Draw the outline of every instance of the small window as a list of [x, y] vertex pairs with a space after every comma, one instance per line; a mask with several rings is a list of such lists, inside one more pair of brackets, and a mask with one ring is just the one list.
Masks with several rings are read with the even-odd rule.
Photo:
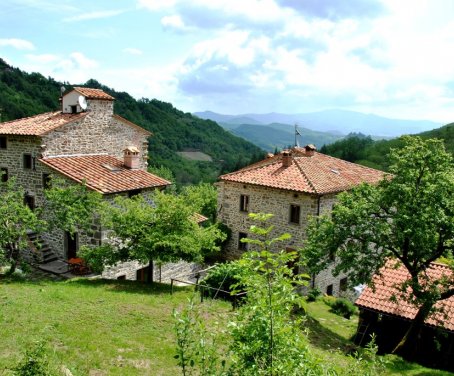
[[331, 284], [332, 285], [328, 285], [326, 289], [326, 294], [330, 296], [334, 295], [333, 294], [333, 285]]
[[290, 205], [290, 223], [300, 224], [300, 206], [298, 205], [292, 205], [294, 204]]
[[136, 189], [138, 190], [134, 190], [128, 191], [128, 198], [133, 198], [131, 197], [138, 196], [142, 191], [140, 189]]
[[8, 168], [2, 167], [1, 169], [0, 167], [1, 182], [7, 182], [8, 180]]
[[347, 277], [340, 279], [339, 288], [339, 289], [342, 293], [343, 292], [347, 291], [348, 284], [348, 280]]
[[241, 240], [245, 238], [247, 238], [247, 234], [242, 232], [239, 232], [238, 241], [238, 250], [246, 251], [247, 249], [247, 243], [242, 242]]
[[51, 175], [47, 173], [43, 173], [42, 178], [43, 189], [47, 189], [51, 188]]
[[240, 211], [247, 212], [249, 211], [249, 196], [247, 195], [241, 195], [240, 198]]
[[7, 149], [7, 138], [4, 136], [0, 136], [0, 149]]
[[23, 157], [23, 168], [26, 169], [32, 169], [33, 167], [33, 159], [31, 155], [32, 154], [24, 154]]
[[25, 195], [24, 200], [24, 204], [28, 206], [32, 211], [35, 209], [35, 197], [30, 195]]

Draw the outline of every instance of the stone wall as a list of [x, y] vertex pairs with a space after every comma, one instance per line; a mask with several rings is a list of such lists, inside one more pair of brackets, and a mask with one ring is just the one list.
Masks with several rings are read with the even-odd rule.
[[66, 124], [43, 136], [42, 143], [41, 153], [43, 157], [86, 154], [106, 154], [114, 156], [123, 161], [123, 150], [129, 146], [134, 146], [138, 148], [140, 152], [140, 168], [145, 170], [147, 166], [148, 150], [148, 144], [146, 132], [133, 125], [131, 125], [117, 117], [113, 116], [113, 101], [90, 100], [89, 109], [86, 116], [76, 121]]
[[[336, 194], [330, 194], [322, 196], [317, 196], [266, 187], [222, 181], [217, 183], [218, 191], [218, 220], [227, 225], [232, 231], [232, 235], [224, 250], [227, 259], [239, 258], [243, 251], [238, 249], [240, 231], [251, 237], [249, 229], [252, 224], [257, 224], [248, 217], [248, 213], [270, 213], [274, 215], [267, 224], [275, 226], [271, 236], [275, 237], [288, 232], [293, 236], [289, 241], [276, 244], [279, 249], [289, 248], [294, 249], [302, 249], [304, 242], [309, 217], [330, 213], [336, 201]], [[331, 272], [334, 264], [314, 277], [311, 284], [326, 294], [328, 286], [332, 285], [333, 295], [339, 296], [349, 293], [340, 291], [340, 281], [346, 275], [333, 276]], [[290, 205], [300, 205], [300, 224], [290, 222]], [[240, 211], [240, 195], [247, 195], [249, 199], [248, 212]]]

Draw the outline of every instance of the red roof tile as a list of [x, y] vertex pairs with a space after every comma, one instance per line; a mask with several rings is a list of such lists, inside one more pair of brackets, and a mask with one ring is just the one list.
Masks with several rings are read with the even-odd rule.
[[[97, 89], [81, 87], [75, 87], [72, 89], [76, 91], [79, 93], [84, 96], [88, 99], [112, 100], [116, 99], [115, 98], [106, 93], [102, 90], [101, 89]], [[69, 92], [65, 94], [67, 94], [71, 92], [70, 90]]]
[[0, 134], [15, 135], [23, 135], [42, 136], [63, 125], [80, 119], [87, 115], [85, 113], [71, 114], [58, 112], [50, 112], [2, 123], [0, 123]]
[[142, 170], [134, 169], [129, 169], [124, 166], [123, 162], [114, 157], [106, 155], [87, 155], [81, 156], [52, 157], [39, 160], [54, 170], [77, 182], [85, 181], [89, 188], [104, 194], [116, 193], [133, 190], [148, 188], [165, 186], [171, 184], [170, 182], [157, 176]]
[[190, 217], [198, 224], [200, 224], [208, 220], [208, 218], [199, 213], [195, 213]]
[[[394, 315], [412, 320], [416, 315], [417, 311], [417, 307], [399, 298], [399, 294], [396, 286], [400, 285], [405, 281], [409, 279], [410, 275], [405, 267], [401, 264], [396, 270], [395, 266], [396, 261], [389, 261], [386, 266], [382, 269], [379, 275], [374, 276], [373, 280], [375, 287], [375, 293], [371, 287], [366, 287], [355, 303], [359, 307], [381, 312], [387, 314]], [[439, 327], [443, 326], [447, 330], [454, 331], [454, 296], [438, 302], [435, 307], [439, 308], [443, 307], [444, 313], [436, 312], [426, 319], [426, 324]], [[430, 280], [437, 280], [445, 276], [452, 279], [454, 275], [449, 267], [445, 265], [436, 263], [432, 263], [430, 268], [426, 271]], [[390, 300], [394, 295], [397, 300], [395, 301]]]
[[343, 191], [364, 182], [371, 183], [376, 183], [385, 177], [384, 172], [356, 164], [315, 152], [311, 156], [302, 148], [293, 148], [291, 152], [292, 164], [284, 168], [282, 154], [271, 157], [237, 171], [221, 176], [220, 180], [251, 184], [314, 194], [323, 194]]

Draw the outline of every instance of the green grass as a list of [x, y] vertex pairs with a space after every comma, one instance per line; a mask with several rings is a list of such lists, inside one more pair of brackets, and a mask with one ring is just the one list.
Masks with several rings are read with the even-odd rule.
[[[331, 363], [344, 368], [352, 367], [354, 363], [347, 355], [353, 353], [357, 347], [351, 341], [355, 334], [359, 316], [355, 315], [349, 320], [330, 312], [330, 307], [324, 303], [322, 299], [307, 304], [307, 310], [308, 314], [307, 325], [309, 332], [309, 339], [312, 351], [322, 358]], [[385, 375], [443, 376], [448, 375], [452, 375], [452, 373], [426, 368], [415, 363], [406, 362], [402, 358], [392, 355], [386, 355], [385, 358], [387, 362]]]
[[[170, 287], [166, 285], [154, 284], [150, 286], [128, 281], [119, 281], [85, 280], [80, 279], [64, 282], [43, 281], [38, 283], [24, 282], [0, 282], [0, 375], [11, 374], [8, 370], [15, 366], [22, 357], [24, 348], [37, 341], [44, 341], [47, 345], [50, 362], [56, 370], [65, 365], [74, 375], [178, 375], [179, 371], [174, 358], [175, 350], [172, 310], [178, 307], [182, 308], [193, 294], [191, 288], [176, 288], [174, 294], [170, 295]], [[209, 301], [204, 304], [207, 320], [226, 316], [231, 309], [228, 303], [217, 301]]]

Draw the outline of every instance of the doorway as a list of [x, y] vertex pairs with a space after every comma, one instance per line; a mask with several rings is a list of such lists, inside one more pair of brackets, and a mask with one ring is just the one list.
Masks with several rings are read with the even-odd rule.
[[71, 237], [71, 235], [69, 232], [65, 232], [65, 244], [67, 259], [75, 258], [77, 257], [78, 245], [78, 233], [74, 233]]

